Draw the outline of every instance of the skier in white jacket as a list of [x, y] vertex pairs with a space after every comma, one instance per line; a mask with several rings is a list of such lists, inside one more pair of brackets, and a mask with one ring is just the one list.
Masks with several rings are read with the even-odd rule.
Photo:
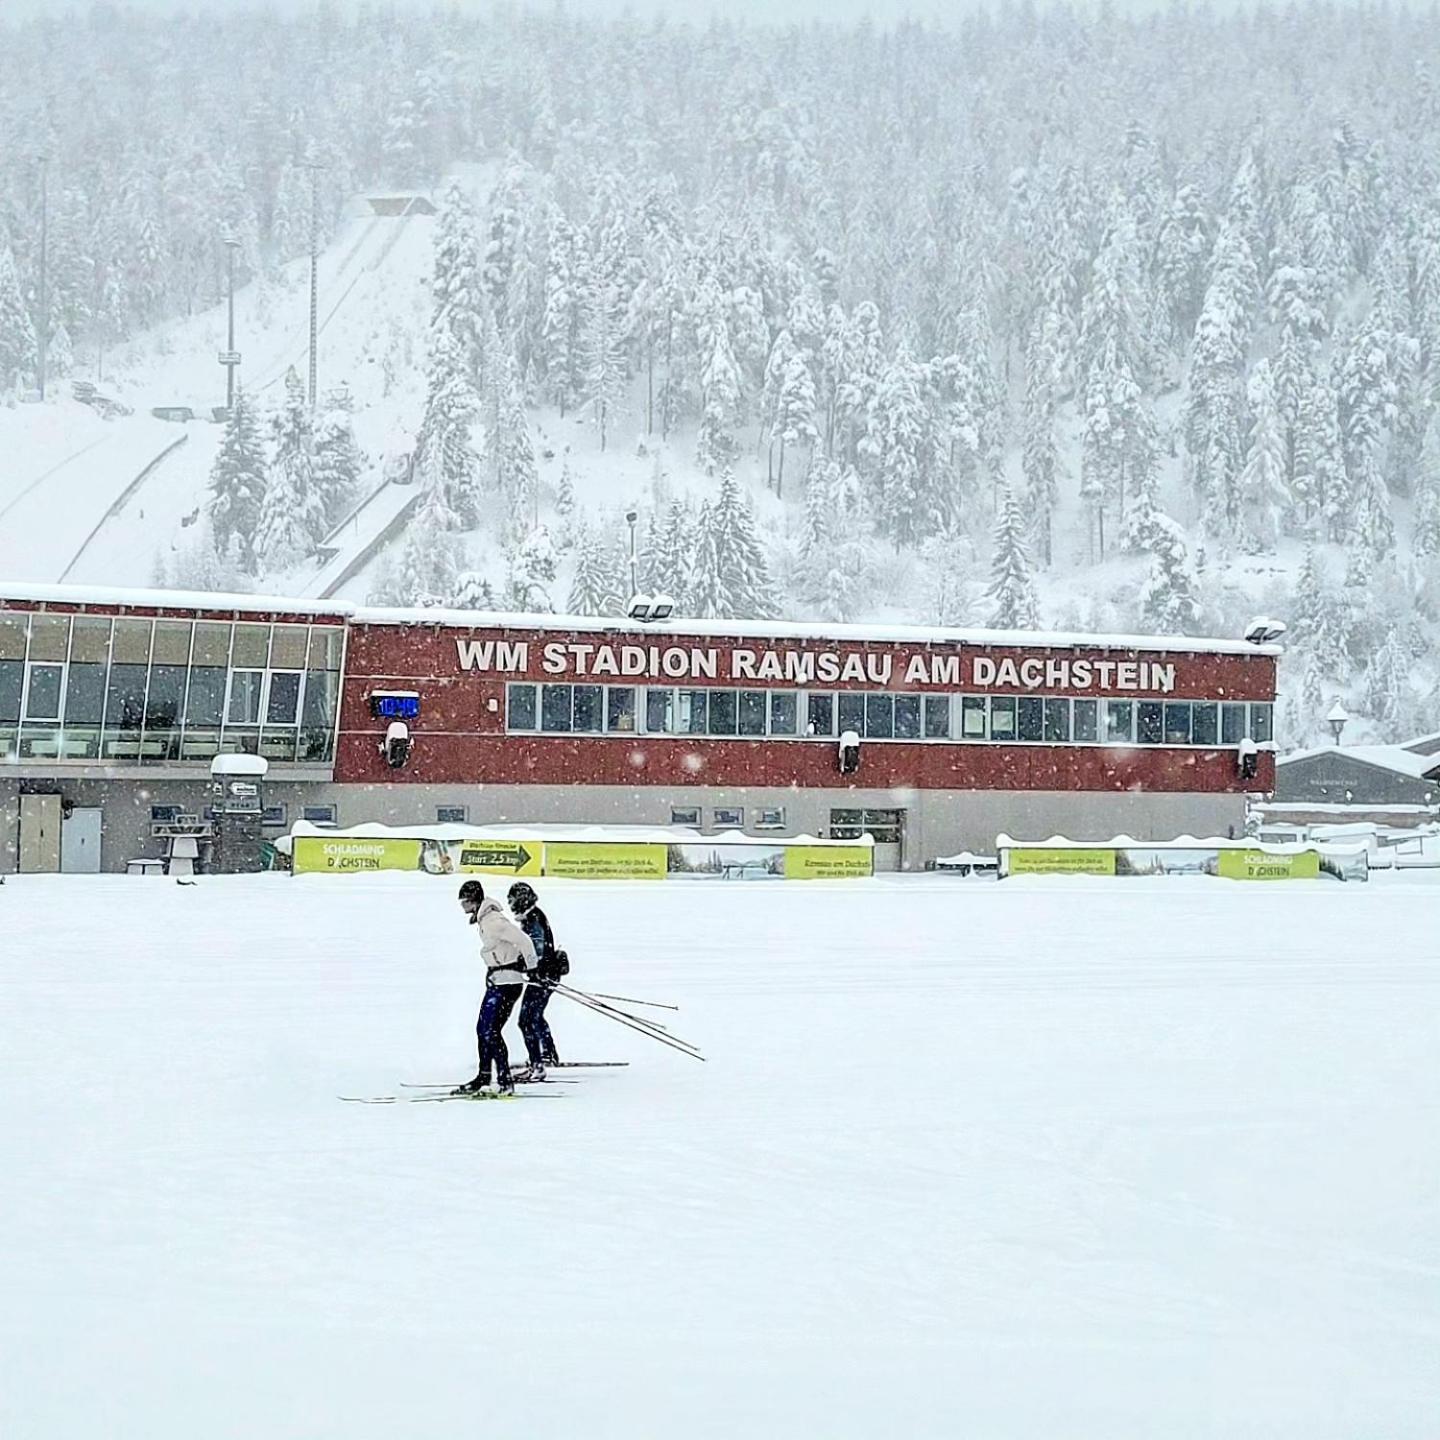
[[459, 891], [460, 904], [480, 933], [481, 952], [486, 968], [486, 990], [477, 1021], [479, 1069], [476, 1077], [453, 1093], [466, 1094], [478, 1092], [490, 1083], [492, 1061], [499, 1094], [514, 1094], [514, 1086], [502, 1030], [537, 963], [536, 951], [528, 935], [514, 922], [499, 901], [487, 898], [479, 880], [465, 880]]

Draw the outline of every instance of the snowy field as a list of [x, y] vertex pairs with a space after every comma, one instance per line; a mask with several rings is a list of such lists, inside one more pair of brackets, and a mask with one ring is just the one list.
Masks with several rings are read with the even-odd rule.
[[1407, 876], [1364, 887], [1039, 879], [991, 885], [923, 878], [808, 885], [539, 885], [580, 985], [682, 1004], [675, 1028], [710, 1055], [703, 1066], [556, 999], [551, 1008], [562, 1054], [632, 1062], [517, 1104], [343, 1105], [335, 1097], [469, 1076], [479, 966], [450, 885], [416, 877], [156, 881], [11, 877], [0, 891], [0, 1432], [10, 1440], [494, 1436], [1356, 1437], [1433, 1437], [1440, 1408], [1440, 1003], [1439, 884]]

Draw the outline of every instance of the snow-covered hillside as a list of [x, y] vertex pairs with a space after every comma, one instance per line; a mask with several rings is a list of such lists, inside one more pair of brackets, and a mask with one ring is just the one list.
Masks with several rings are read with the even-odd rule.
[[681, 1005], [672, 1026], [707, 1053], [702, 1065], [557, 998], [549, 1011], [563, 1056], [629, 1062], [511, 1104], [344, 1105], [337, 1098], [471, 1076], [480, 962], [449, 885], [421, 876], [208, 878], [191, 888], [119, 877], [10, 877], [4, 888], [5, 1103], [0, 1121], [0, 1430], [30, 1440], [104, 1434], [122, 1440], [388, 1440], [470, 1433], [601, 1437], [910, 1437], [1429, 1440], [1440, 1399], [1434, 1352], [1437, 1305], [1435, 884], [1417, 876], [1362, 884], [1046, 879], [973, 884], [943, 877], [795, 884], [547, 882], [543, 901], [584, 987]]
[[[1, 567], [24, 578], [158, 580], [501, 608], [610, 609], [629, 593], [627, 510], [636, 511], [639, 583], [673, 593], [682, 612], [1233, 633], [1258, 609], [1292, 619], [1281, 738], [1312, 740], [1342, 693], [1362, 738], [1435, 728], [1440, 597], [1440, 238], [1432, 83], [1440, 42], [1419, 14], [1336, 8], [1291, 13], [1088, 18], [1069, 10], [969, 17], [954, 28], [692, 28], [531, 12], [276, 17], [235, 11], [178, 28], [116, 12], [74, 34], [43, 23], [14, 27], [0, 69], [0, 120], [29, 134], [33, 103], [78, 70], [95, 93], [92, 108], [48, 107], [49, 315], [38, 304], [39, 172], [19, 151], [0, 160], [0, 384], [28, 389], [49, 322], [53, 398], [0, 410]], [[305, 380], [311, 198], [326, 239], [320, 267], [320, 426], [366, 455], [316, 499], [306, 418], [292, 407], [289, 450], [272, 434], [292, 365]], [[237, 344], [255, 435], [222, 462], [219, 510], [205, 500], [223, 436], [208, 418], [168, 430], [147, 418], [153, 405], [190, 404], [202, 417], [222, 399], [224, 231], [238, 241]], [[103, 358], [102, 391], [136, 412], [103, 422], [67, 396], [54, 371], [91, 374]], [[401, 217], [365, 197], [419, 195], [439, 211]], [[174, 73], [186, 83], [149, 88], [138, 76]], [[284, 97], [305, 94], [308, 119], [284, 111]]]

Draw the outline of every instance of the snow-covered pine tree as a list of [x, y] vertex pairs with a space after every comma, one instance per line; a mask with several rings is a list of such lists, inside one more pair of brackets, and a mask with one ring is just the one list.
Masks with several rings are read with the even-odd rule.
[[688, 505], [673, 499], [668, 507], [660, 529], [655, 551], [650, 561], [657, 589], [671, 597], [678, 613], [691, 614], [692, 570], [697, 548], [697, 539], [692, 515]]
[[1365, 709], [1386, 738], [1399, 738], [1397, 732], [1401, 719], [1408, 713], [1412, 662], [1394, 627], [1390, 627], [1384, 641], [1372, 657], [1365, 671]]
[[869, 427], [869, 413], [886, 364], [878, 308], [868, 299], [856, 306], [845, 335], [844, 372], [840, 378], [835, 397], [835, 421], [836, 441], [831, 451], [853, 466], [857, 464], [859, 446]]
[[697, 528], [699, 533], [694, 578], [695, 613], [703, 618], [771, 618], [777, 612], [766, 559], [756, 534], [752, 511], [737, 483], [732, 470], [727, 466], [722, 473], [719, 492], [713, 504], [703, 507]]
[[1301, 567], [1296, 579], [1288, 620], [1287, 645], [1294, 649], [1307, 651], [1323, 660], [1331, 660], [1340, 641], [1336, 634], [1335, 601], [1329, 590], [1321, 561], [1311, 541], [1304, 548]]
[[1208, 218], [1201, 188], [1193, 183], [1181, 183], [1176, 190], [1158, 237], [1155, 263], [1170, 317], [1172, 346], [1178, 354], [1189, 344], [1203, 302], [1206, 280], [1206, 266], [1211, 246]]
[[1415, 489], [1412, 525], [1412, 547], [1417, 558], [1424, 559], [1440, 555], [1440, 406], [1431, 410], [1425, 432]]
[[1327, 374], [1317, 378], [1302, 394], [1296, 420], [1295, 465], [1291, 491], [1299, 528], [1305, 533], [1319, 526], [1330, 539], [1342, 538], [1345, 509], [1346, 479], [1335, 392]]
[[517, 365], [513, 355], [506, 355], [504, 362], [498, 433], [493, 437], [497, 479], [501, 501], [513, 527], [523, 533], [533, 526], [538, 490], [537, 463], [520, 385]]
[[453, 603], [459, 584], [463, 555], [458, 537], [449, 531], [449, 517], [442, 492], [438, 486], [429, 484], [407, 531], [387, 598], [391, 604], [429, 608], [446, 607]]
[[577, 271], [580, 255], [574, 231], [560, 211], [556, 209], [550, 217], [544, 286], [544, 305], [538, 350], [542, 360], [547, 394], [558, 407], [561, 418], [580, 397], [583, 370], [581, 340], [583, 310], [580, 277]]
[[1154, 529], [1154, 558], [1149, 576], [1141, 594], [1141, 625], [1147, 633], [1159, 635], [1189, 634], [1195, 632], [1199, 619], [1198, 583], [1184, 533], [1175, 522], [1162, 515], [1157, 517]]
[[314, 481], [323, 505], [327, 530], [340, 522], [354, 502], [360, 479], [368, 461], [354, 434], [352, 419], [353, 403], [347, 386], [341, 384], [324, 394], [314, 431], [313, 454]]
[[1053, 515], [1059, 496], [1061, 469], [1056, 434], [1058, 403], [1056, 386], [1058, 358], [1055, 346], [1055, 327], [1052, 313], [1048, 310], [1037, 316], [1031, 328], [1025, 353], [1025, 389], [1022, 467], [1025, 481], [1025, 502], [1036, 543], [1039, 563], [1045, 569], [1053, 563]]
[[807, 563], [825, 555], [836, 526], [834, 494], [838, 468], [831, 459], [816, 456], [812, 459], [806, 478], [801, 536], [801, 556]]
[[948, 524], [953, 518], [940, 480], [932, 414], [926, 402], [926, 373], [903, 346], [895, 358], [884, 367], [870, 407], [869, 426], [859, 450], [872, 486], [873, 508], [879, 530], [893, 541], [897, 549], [916, 542]]
[[494, 591], [488, 579], [472, 570], [463, 572], [459, 575], [451, 603], [453, 608], [474, 611], [494, 612], [499, 609]]
[[1249, 546], [1261, 551], [1273, 551], [1279, 536], [1279, 527], [1286, 500], [1284, 440], [1273, 376], [1269, 362], [1262, 358], [1253, 367], [1248, 389], [1249, 410], [1252, 418], [1249, 445], [1239, 481], [1242, 510], [1242, 536]]
[[237, 386], [234, 403], [226, 423], [221, 445], [211, 469], [208, 491], [207, 511], [218, 554], [228, 554], [234, 543], [242, 570], [253, 575], [256, 569], [256, 533], [267, 486], [267, 467], [264, 442], [249, 394]]
[[989, 623], [993, 628], [1011, 630], [1038, 628], [1039, 622], [1034, 588], [1025, 541], [1025, 524], [1011, 488], [1007, 484], [1002, 489], [994, 536], [991, 581], [986, 594], [990, 607]]
[[303, 384], [292, 365], [285, 375], [285, 397], [274, 422], [274, 448], [254, 543], [257, 555], [268, 570], [283, 571], [294, 567], [327, 532], [325, 505], [314, 475], [310, 413]]
[[479, 399], [469, 377], [468, 363], [459, 338], [446, 327], [432, 333], [427, 401], [417, 443], [421, 463], [427, 474], [438, 476], [442, 489], [443, 506], [461, 529], [473, 528], [480, 518], [481, 474], [480, 460], [474, 446], [473, 433], [479, 414]]
[[1139, 492], [1144, 495], [1143, 510], [1153, 510], [1158, 461], [1158, 438], [1151, 408], [1126, 361], [1104, 359], [1091, 366], [1084, 394], [1084, 419], [1082, 433], [1082, 494], [1090, 505], [1096, 558], [1105, 558], [1106, 515], [1113, 512], [1123, 532], [1127, 497]]
[[530, 529], [510, 553], [507, 589], [507, 602], [511, 608], [532, 613], [549, 613], [553, 608], [548, 588], [556, 578], [557, 563], [554, 546], [546, 526], [542, 524]]
[[580, 527], [575, 549], [575, 565], [568, 601], [568, 612], [577, 615], [602, 615], [618, 613], [619, 603], [613, 576], [603, 544], [589, 527]]
[[622, 401], [628, 373], [624, 348], [623, 318], [619, 291], [614, 283], [605, 279], [597, 266], [592, 269], [584, 294], [582, 344], [584, 385], [587, 405], [595, 419], [603, 452], [606, 448], [609, 430]]
[[737, 423], [741, 391], [740, 371], [731, 344], [725, 301], [712, 280], [702, 292], [697, 302], [699, 313], [697, 344], [701, 359], [700, 376], [702, 410], [697, 441], [697, 461], [708, 475], [732, 461], [736, 452], [734, 430]]
[[1339, 355], [1338, 415], [1349, 490], [1345, 505], [1347, 538], [1352, 544], [1364, 546], [1377, 561], [1392, 552], [1394, 545], [1394, 528], [1389, 494], [1383, 478], [1382, 455], [1386, 409], [1394, 401], [1395, 389], [1387, 359], [1386, 336], [1371, 328], [1362, 326]]
[[474, 207], [467, 191], [458, 180], [453, 180], [444, 192], [436, 221], [434, 245], [432, 331], [445, 331], [457, 341], [456, 363], [473, 386], [480, 382], [482, 362], [482, 317], [486, 304], [481, 278], [481, 262]]
[[0, 394], [18, 389], [30, 380], [38, 364], [38, 348], [36, 334], [22, 294], [12, 251], [8, 244], [0, 243]]

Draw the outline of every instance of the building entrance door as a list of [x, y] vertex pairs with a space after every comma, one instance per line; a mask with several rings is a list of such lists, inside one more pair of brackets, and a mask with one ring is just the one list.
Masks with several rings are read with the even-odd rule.
[[101, 808], [76, 808], [62, 820], [61, 835], [60, 868], [63, 873], [99, 873], [101, 868], [102, 814]]
[[874, 840], [874, 867], [876, 872], [898, 870], [902, 867], [905, 818], [904, 809], [868, 809], [832, 809], [830, 813], [829, 839], [856, 840], [866, 833], [871, 834]]
[[53, 794], [20, 795], [19, 873], [56, 873], [60, 869], [61, 815], [61, 797]]

